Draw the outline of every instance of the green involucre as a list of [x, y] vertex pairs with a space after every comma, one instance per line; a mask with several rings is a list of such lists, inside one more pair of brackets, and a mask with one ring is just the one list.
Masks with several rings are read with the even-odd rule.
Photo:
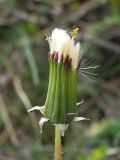
[[[51, 57], [50, 56], [49, 62], [50, 66], [49, 81], [47, 97], [46, 99], [45, 106], [44, 115], [45, 113], [46, 118], [50, 119], [53, 123], [58, 123], [62, 124], [63, 123], [70, 123], [73, 118], [73, 114], [75, 116], [76, 111], [76, 107], [77, 89], [77, 70], [75, 70], [73, 71], [67, 64], [62, 62], [60, 63], [59, 63]], [[72, 114], [71, 118], [68, 118], [70, 114], [71, 116]]]

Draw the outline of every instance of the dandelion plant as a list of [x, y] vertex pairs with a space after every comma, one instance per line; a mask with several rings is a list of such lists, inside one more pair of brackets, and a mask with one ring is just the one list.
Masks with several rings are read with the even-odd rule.
[[55, 149], [54, 160], [62, 160], [61, 151], [61, 136], [64, 136], [65, 131], [69, 125], [71, 123], [77, 121], [83, 120], [87, 119], [83, 117], [78, 117], [77, 108], [77, 75], [78, 77], [80, 66], [81, 68], [82, 51], [80, 43], [76, 43], [75, 40], [79, 29], [76, 26], [71, 33], [69, 33], [65, 30], [57, 28], [53, 30], [51, 36], [47, 37], [47, 40], [49, 44], [50, 49], [48, 58], [49, 60], [49, 82], [47, 95], [46, 100], [44, 106], [36, 106], [30, 109], [29, 112], [35, 110], [37, 110], [41, 112], [43, 116], [40, 120], [39, 123], [42, 133], [43, 124], [48, 121], [50, 121], [54, 126], [55, 124]]

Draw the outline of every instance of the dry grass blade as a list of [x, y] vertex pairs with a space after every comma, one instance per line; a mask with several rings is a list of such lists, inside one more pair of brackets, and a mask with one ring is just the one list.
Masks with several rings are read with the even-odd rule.
[[[22, 87], [22, 85], [19, 77], [17, 76], [16, 75], [13, 79], [13, 84], [16, 91], [19, 97], [23, 103], [27, 111], [28, 110], [32, 107], [32, 105], [27, 95]], [[32, 125], [37, 137], [40, 136], [38, 135], [39, 131], [38, 121], [36, 115], [33, 113], [29, 114], [29, 115]]]
[[10, 118], [7, 111], [3, 98], [1, 94], [0, 95], [0, 111], [1, 117], [4, 123], [6, 131], [13, 145], [18, 146], [19, 143], [16, 132], [15, 131], [14, 127]]

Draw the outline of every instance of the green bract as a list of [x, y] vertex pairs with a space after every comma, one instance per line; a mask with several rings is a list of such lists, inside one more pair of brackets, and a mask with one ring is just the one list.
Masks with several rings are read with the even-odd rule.
[[58, 61], [55, 57], [54, 59], [55, 56], [50, 56], [49, 60], [50, 70], [48, 91], [46, 100], [45, 104], [44, 115], [49, 119], [55, 123], [68, 123], [72, 120], [69, 119], [69, 114], [72, 113], [76, 113], [76, 100], [77, 94], [76, 96], [77, 90], [77, 82], [76, 84], [77, 76], [77, 70], [72, 70], [71, 65], [71, 63], [69, 58], [68, 56], [64, 62], [62, 60], [59, 64]]

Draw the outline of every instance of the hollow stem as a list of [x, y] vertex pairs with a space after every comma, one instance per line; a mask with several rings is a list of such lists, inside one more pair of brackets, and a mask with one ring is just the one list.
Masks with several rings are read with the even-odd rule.
[[59, 128], [57, 127], [55, 127], [55, 149], [54, 160], [62, 160], [62, 159], [61, 149], [62, 151], [61, 147], [62, 149], [61, 144], [61, 132]]

